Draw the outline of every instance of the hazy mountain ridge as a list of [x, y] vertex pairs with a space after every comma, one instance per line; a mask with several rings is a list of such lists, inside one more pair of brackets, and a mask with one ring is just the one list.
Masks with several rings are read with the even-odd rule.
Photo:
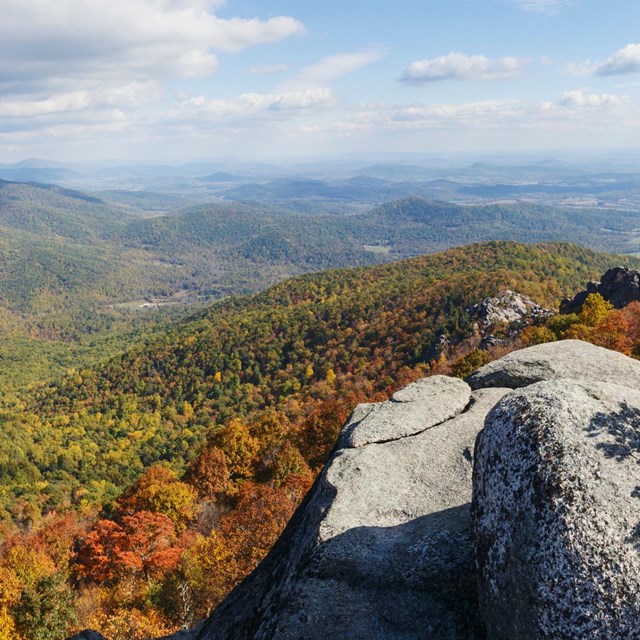
[[[412, 197], [396, 200], [380, 206], [336, 215], [334, 211], [325, 214], [322, 203], [315, 208], [312, 200], [304, 199], [306, 211], [300, 214], [277, 205], [255, 205], [220, 201], [149, 218], [149, 210], [111, 204], [103, 199], [59, 187], [5, 182], [0, 184], [0, 225], [6, 229], [5, 242], [19, 248], [26, 280], [32, 283], [28, 289], [16, 282], [22, 308], [33, 291], [49, 291], [54, 299], [64, 293], [65, 299], [86, 298], [101, 277], [103, 293], [98, 297], [106, 302], [124, 302], [152, 296], [186, 295], [190, 300], [236, 292], [256, 291], [291, 275], [330, 268], [374, 264], [472, 242], [503, 239], [531, 242], [569, 240], [598, 249], [622, 252], [638, 249], [637, 215], [630, 211], [560, 208], [526, 204], [462, 206]], [[54, 261], [46, 257], [50, 240], [62, 254], [78, 257], [74, 266], [65, 261], [65, 274], [58, 270]], [[45, 278], [39, 273], [40, 252], [51, 273]], [[367, 190], [371, 178], [356, 177], [352, 181]], [[162, 195], [157, 193], [145, 207], [162, 202]], [[59, 279], [61, 286], [50, 288], [46, 278]], [[7, 305], [12, 306], [15, 297], [7, 290]], [[92, 258], [82, 246], [92, 247]], [[323, 185], [322, 181], [311, 181], [311, 185]], [[142, 202], [146, 200], [143, 192], [138, 194]]]

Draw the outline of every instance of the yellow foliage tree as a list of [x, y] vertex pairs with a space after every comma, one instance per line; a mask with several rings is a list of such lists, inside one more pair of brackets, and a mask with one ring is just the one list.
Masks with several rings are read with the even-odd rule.
[[594, 293], [589, 295], [585, 301], [582, 309], [579, 315], [579, 320], [581, 323], [591, 327], [597, 327], [600, 323], [604, 321], [608, 314], [614, 307], [598, 293]]
[[260, 441], [251, 435], [248, 427], [236, 419], [232, 419], [227, 426], [214, 434], [210, 440], [210, 444], [219, 448], [225, 454], [229, 470], [233, 477], [242, 478], [252, 478], [254, 466], [260, 447]]
[[230, 545], [217, 530], [213, 530], [209, 537], [199, 536], [193, 546], [184, 553], [182, 560], [182, 570], [195, 600], [196, 616], [205, 618], [215, 606], [220, 603], [227, 594], [243, 576], [239, 568]]
[[[0, 566], [0, 608], [10, 608], [19, 601], [20, 595], [24, 584], [13, 570], [7, 567]], [[1, 633], [0, 638], [2, 638]]]
[[13, 619], [6, 607], [0, 607], [0, 640], [23, 640], [22, 636], [18, 633]]

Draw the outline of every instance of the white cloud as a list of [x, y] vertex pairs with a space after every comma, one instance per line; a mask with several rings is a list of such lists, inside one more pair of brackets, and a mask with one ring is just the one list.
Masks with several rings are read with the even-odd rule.
[[630, 44], [615, 53], [610, 57], [602, 62], [593, 64], [588, 62], [573, 68], [578, 73], [602, 76], [622, 75], [640, 72], [640, 44]]
[[309, 90], [269, 94], [247, 93], [230, 100], [210, 99], [200, 96], [183, 102], [162, 117], [166, 122], [191, 126], [221, 127], [231, 123], [242, 126], [250, 126], [260, 121], [294, 117], [313, 113], [337, 106], [340, 101], [330, 88], [316, 88]]
[[219, 18], [215, 11], [224, 4], [224, 0], [128, 0], [124, 2], [109, 0], [65, 0], [25, 2], [21, 0], [1, 0], [0, 39], [0, 129], [6, 135], [40, 131], [44, 138], [68, 138], [74, 130], [85, 137], [92, 131], [148, 129], [152, 111], [161, 109], [167, 82], [171, 80], [209, 76], [218, 68], [218, 52], [235, 53], [252, 46], [276, 42], [305, 32], [304, 26], [292, 17], [283, 16], [266, 19]]
[[553, 15], [575, 4], [574, 0], [514, 0], [519, 4], [523, 11], [535, 13], [540, 13], [548, 15]]
[[620, 107], [626, 105], [629, 100], [625, 97], [606, 93], [598, 94], [593, 93], [587, 94], [580, 90], [564, 92], [558, 104], [564, 107], [582, 108], [583, 107], [595, 109], [600, 109], [606, 107]]
[[248, 68], [247, 72], [252, 75], [273, 75], [285, 72], [289, 69], [289, 64], [278, 64], [280, 65], [260, 66], [262, 67], [253, 66]]
[[351, 116], [334, 126], [333, 132], [343, 135], [362, 134], [385, 131], [411, 131], [416, 130], [457, 132], [465, 131], [486, 134], [490, 132], [503, 132], [507, 130], [528, 131], [534, 130], [547, 131], [617, 130], [638, 125], [638, 115], [627, 97], [608, 94], [591, 94], [579, 90], [566, 92], [557, 100], [528, 105], [516, 100], [493, 100], [459, 103], [398, 105], [384, 104], [360, 105], [360, 109]]
[[304, 26], [293, 18], [284, 16], [267, 19], [221, 19], [213, 11], [222, 4], [213, 0], [129, 0], [125, 3], [108, 0], [57, 0], [53, 2], [39, 1], [36, 6], [23, 0], [3, 0], [0, 24], [0, 94], [13, 94], [53, 90], [79, 82], [117, 81], [120, 85], [130, 81], [147, 81], [151, 79], [202, 76], [212, 73], [217, 67], [216, 51], [237, 52], [251, 46], [278, 41], [304, 32]]
[[401, 75], [400, 81], [408, 83], [427, 83], [445, 80], [494, 80], [512, 77], [519, 71], [520, 63], [516, 57], [489, 58], [483, 55], [467, 55], [461, 52], [452, 52], [448, 54], [430, 59], [413, 62]]
[[144, 83], [133, 82], [122, 86], [103, 88], [98, 88], [92, 91], [82, 90], [56, 94], [50, 97], [39, 99], [7, 100], [0, 102], [0, 117], [11, 118], [35, 118], [64, 113], [76, 113], [95, 108], [117, 107], [126, 108], [133, 108], [155, 102], [161, 98], [163, 93], [160, 86], [152, 82]]
[[323, 86], [336, 79], [355, 72], [368, 65], [380, 59], [386, 52], [381, 49], [372, 49], [360, 52], [344, 53], [328, 56], [322, 59], [317, 63], [303, 68], [292, 82], [291, 86], [303, 87], [318, 86]]

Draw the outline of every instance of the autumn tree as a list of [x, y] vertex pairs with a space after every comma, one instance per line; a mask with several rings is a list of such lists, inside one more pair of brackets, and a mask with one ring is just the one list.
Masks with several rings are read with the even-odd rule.
[[215, 530], [208, 536], [198, 535], [193, 544], [183, 555], [178, 569], [165, 584], [164, 595], [168, 606], [179, 624], [186, 626], [209, 615], [213, 608], [218, 605], [237, 583], [243, 578], [244, 574], [235, 557], [232, 547], [219, 531]]
[[63, 574], [56, 573], [41, 578], [33, 584], [25, 588], [13, 610], [16, 627], [21, 635], [30, 640], [65, 640], [68, 631], [75, 618], [74, 604], [75, 594], [69, 587]]
[[214, 432], [209, 439], [209, 445], [216, 447], [224, 453], [227, 465], [232, 478], [241, 479], [252, 477], [260, 448], [260, 442], [256, 437], [252, 436], [248, 427], [240, 421], [234, 418], [224, 427]]
[[186, 483], [180, 481], [174, 471], [162, 465], [154, 465], [135, 483], [125, 492], [118, 502], [118, 514], [132, 514], [143, 511], [153, 512], [165, 515], [172, 521], [177, 531], [181, 532], [185, 530], [188, 524], [195, 516], [197, 512], [197, 493], [195, 489]]
[[317, 469], [325, 463], [329, 453], [335, 444], [338, 435], [353, 407], [351, 402], [342, 401], [333, 397], [323, 401], [308, 415], [300, 425], [296, 439], [296, 443], [304, 458], [312, 469]]
[[581, 323], [591, 327], [597, 327], [606, 317], [609, 312], [613, 309], [613, 305], [607, 301], [598, 293], [589, 294], [584, 303], [582, 309], [578, 315], [579, 320]]
[[125, 544], [126, 533], [121, 526], [112, 520], [103, 519], [98, 521], [82, 542], [78, 557], [76, 569], [80, 578], [100, 584], [112, 583], [121, 569], [120, 558], [120, 553]]
[[189, 539], [189, 534], [177, 535], [175, 525], [169, 517], [157, 512], [142, 511], [123, 517], [121, 525], [111, 520], [100, 520], [85, 538], [79, 553], [77, 570], [80, 577], [100, 584], [110, 584], [125, 573], [141, 574], [147, 580], [163, 576], [175, 567]]
[[154, 577], [160, 577], [172, 570], [177, 564], [183, 550], [182, 546], [177, 544], [178, 540], [174, 523], [169, 517], [164, 514], [146, 511], [142, 511], [123, 518], [123, 529], [125, 533], [118, 551], [118, 560], [124, 568], [142, 574], [147, 579]]
[[239, 570], [244, 575], [250, 573], [267, 554], [292, 516], [297, 504], [296, 500], [291, 498], [283, 488], [277, 488], [245, 481], [240, 491], [235, 509], [224, 516], [219, 530], [233, 554]]
[[212, 501], [219, 501], [232, 490], [232, 485], [226, 456], [220, 448], [210, 445], [205, 448], [190, 464], [184, 478], [197, 492], [200, 499]]

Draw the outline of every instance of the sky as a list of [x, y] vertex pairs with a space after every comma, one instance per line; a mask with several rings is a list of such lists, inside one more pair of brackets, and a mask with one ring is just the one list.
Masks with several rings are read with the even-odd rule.
[[0, 162], [12, 162], [33, 156], [69, 161], [118, 160], [144, 162], [171, 162], [205, 158], [240, 157], [250, 159], [370, 157], [392, 153], [427, 154], [637, 150], [640, 146], [640, 3], [624, 0], [323, 0], [0, 0]]

